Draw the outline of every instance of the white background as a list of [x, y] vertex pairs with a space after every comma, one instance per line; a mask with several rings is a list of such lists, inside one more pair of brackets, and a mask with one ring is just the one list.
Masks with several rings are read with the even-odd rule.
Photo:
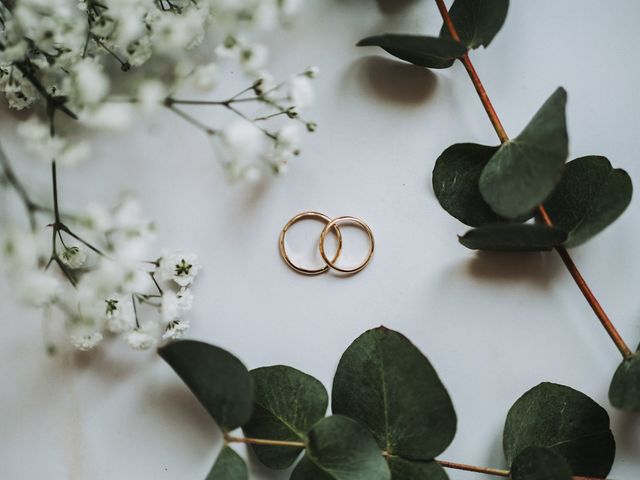
[[[379, 50], [354, 48], [357, 39], [384, 31], [436, 33], [441, 23], [433, 2], [419, 2], [402, 11], [373, 0], [312, 0], [293, 29], [266, 38], [273, 50], [272, 70], [280, 77], [314, 63], [322, 69], [317, 85], [317, 105], [309, 114], [321, 128], [304, 143], [304, 151], [286, 176], [256, 187], [228, 186], [203, 135], [167, 111], [123, 135], [101, 138], [90, 163], [61, 173], [62, 206], [70, 210], [94, 199], [109, 205], [123, 188], [137, 189], [149, 215], [159, 222], [159, 247], [179, 246], [198, 252], [205, 268], [196, 285], [190, 337], [219, 345], [238, 355], [250, 368], [285, 363], [316, 376], [329, 388], [338, 359], [349, 343], [365, 330], [382, 324], [405, 333], [431, 359], [453, 398], [459, 420], [458, 435], [441, 459], [502, 468], [501, 432], [507, 409], [521, 394], [543, 380], [567, 384], [585, 392], [609, 410], [619, 450], [610, 478], [634, 480], [640, 472], [640, 416], [612, 410], [607, 401], [608, 383], [621, 358], [555, 254], [478, 255], [460, 246], [455, 237], [466, 229], [439, 207], [430, 187], [434, 159], [450, 144], [469, 141], [495, 145], [497, 139], [461, 64], [437, 74], [390, 60]], [[0, 283], [1, 304], [0, 375], [4, 383], [0, 401], [0, 477], [8, 479], [204, 479], [221, 444], [219, 431], [176, 376], [154, 353], [138, 354], [116, 344], [105, 344], [99, 352], [48, 358], [43, 350], [40, 314], [18, 306], [4, 277]], [[589, 0], [514, 0], [505, 26], [489, 49], [471, 54], [508, 131], [515, 136], [552, 91], [562, 84], [569, 92], [568, 114], [572, 157], [602, 153], [639, 180], [638, 129], [640, 124], [639, 67], [637, 60], [639, 3]], [[332, 275], [306, 279], [285, 267], [277, 252], [278, 231], [290, 216], [307, 209], [363, 217], [373, 228], [378, 246], [373, 263], [359, 275], [344, 280]], [[639, 203], [635, 199], [622, 219], [591, 242], [571, 253], [631, 348], [640, 341]], [[30, 159], [14, 138], [14, 121], [5, 115], [0, 134], [13, 161], [46, 193], [48, 166]], [[301, 248], [312, 224], [292, 235], [292, 249]], [[288, 478], [259, 468], [253, 463], [253, 479]], [[452, 480], [482, 477], [452, 470]], [[225, 95], [245, 86], [239, 78]], [[355, 254], [359, 242], [344, 245]]]

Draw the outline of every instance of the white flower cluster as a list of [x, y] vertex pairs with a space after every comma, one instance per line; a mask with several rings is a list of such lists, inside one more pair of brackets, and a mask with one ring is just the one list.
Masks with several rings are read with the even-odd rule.
[[[310, 105], [314, 95], [310, 80], [316, 72], [312, 69], [276, 86], [265, 69], [270, 54], [266, 46], [248, 39], [248, 32], [273, 29], [291, 19], [301, 6], [301, 0], [7, 0], [0, 3], [0, 88], [12, 108], [23, 109], [38, 103], [45, 104], [49, 112], [60, 111], [78, 119], [84, 127], [103, 130], [126, 129], [134, 117], [137, 105], [142, 113], [167, 104], [167, 100], [186, 89], [207, 92], [216, 87], [221, 69], [238, 66], [254, 82], [254, 103], [295, 120], [300, 110]], [[255, 178], [265, 159], [274, 172], [282, 172], [288, 160], [299, 148], [299, 136], [294, 127], [267, 130], [260, 124], [275, 115], [252, 117], [219, 102], [217, 106], [227, 107], [246, 126], [230, 125], [221, 136], [224, 148], [223, 161], [234, 178]], [[32, 119], [19, 127], [19, 133], [34, 154], [49, 160], [55, 155], [60, 163], [73, 164], [89, 156], [88, 142], [68, 140], [57, 128], [57, 139], [49, 138], [49, 124]], [[200, 64], [203, 53], [187, 55], [205, 40], [214, 44], [205, 51], [215, 54]], [[237, 148], [238, 138], [249, 141], [245, 148]], [[209, 133], [220, 133], [220, 129], [200, 128]], [[304, 122], [311, 131], [316, 124]], [[177, 111], [184, 118], [191, 115]]]
[[9, 275], [20, 297], [28, 304], [61, 314], [71, 343], [79, 350], [90, 350], [109, 336], [120, 335], [134, 349], [143, 350], [152, 347], [162, 340], [178, 338], [190, 325], [182, 316], [192, 308], [193, 298], [190, 288], [201, 268], [196, 255], [180, 251], [165, 251], [158, 260], [146, 260], [155, 236], [153, 223], [143, 217], [138, 202], [127, 195], [112, 210], [93, 205], [74, 217], [73, 229], [59, 231], [52, 253], [50, 232], [44, 230], [37, 233], [13, 227], [2, 234], [2, 250]]

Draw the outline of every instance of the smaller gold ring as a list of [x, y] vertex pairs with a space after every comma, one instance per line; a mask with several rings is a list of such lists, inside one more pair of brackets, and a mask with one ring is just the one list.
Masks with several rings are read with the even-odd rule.
[[[355, 217], [347, 216], [342, 216], [329, 221], [321, 233], [320, 237], [319, 246], [320, 253], [323, 259], [329, 267], [342, 273], [348, 274], [357, 273], [366, 267], [372, 258], [374, 252], [375, 244], [373, 234], [369, 226], [363, 221]], [[355, 267], [351, 268], [343, 268], [335, 265], [336, 258], [329, 260], [324, 249], [324, 245], [328, 232], [332, 229], [337, 228], [340, 223], [352, 223], [361, 227], [368, 235], [370, 242], [370, 248], [367, 256], [364, 261]]]
[[[318, 275], [327, 272], [330, 268], [328, 263], [323, 267], [315, 269], [310, 269], [298, 266], [293, 263], [286, 252], [285, 243], [286, 233], [290, 227], [301, 220], [310, 218], [320, 220], [327, 224], [332, 221], [329, 217], [321, 213], [312, 211], [303, 212], [291, 218], [281, 231], [279, 239], [279, 248], [281, 256], [288, 266], [299, 273], [306, 275]], [[338, 242], [337, 250], [333, 259], [334, 263], [340, 255], [342, 247], [342, 236], [338, 226], [333, 226], [332, 230], [336, 235]], [[325, 251], [323, 246], [321, 252]], [[326, 254], [322, 253], [324, 259]], [[323, 242], [327, 234], [323, 237]], [[324, 231], [329, 229], [324, 228]]]

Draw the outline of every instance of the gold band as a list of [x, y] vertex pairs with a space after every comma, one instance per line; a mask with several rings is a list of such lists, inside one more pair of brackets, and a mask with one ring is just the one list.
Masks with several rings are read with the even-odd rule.
[[[373, 256], [375, 245], [373, 234], [369, 226], [361, 220], [355, 217], [347, 216], [342, 216], [329, 221], [323, 230], [320, 236], [319, 247], [320, 253], [323, 259], [329, 267], [342, 273], [349, 274], [357, 273], [366, 267]], [[355, 224], [362, 228], [368, 235], [370, 242], [370, 248], [367, 256], [364, 261], [355, 267], [351, 268], [344, 268], [336, 266], [335, 263], [338, 257], [339, 251], [333, 260], [329, 260], [325, 252], [324, 245], [327, 234], [331, 231], [335, 230], [340, 231], [338, 227], [342, 223], [348, 223]]]
[[[332, 221], [328, 216], [318, 212], [308, 211], [299, 214], [291, 218], [281, 231], [279, 239], [279, 248], [281, 256], [288, 266], [299, 273], [306, 275], [318, 275], [326, 272], [330, 269], [328, 261], [323, 268], [312, 269], [305, 268], [294, 264], [289, 257], [286, 251], [285, 244], [285, 240], [286, 234], [289, 228], [296, 223], [304, 219], [316, 219], [328, 224]], [[333, 259], [333, 263], [337, 260], [341, 252], [342, 246], [342, 234], [337, 226], [327, 229], [326, 226], [323, 231], [321, 251], [323, 258], [326, 258], [323, 245], [326, 236], [330, 230], [336, 235], [338, 243], [337, 251]]]

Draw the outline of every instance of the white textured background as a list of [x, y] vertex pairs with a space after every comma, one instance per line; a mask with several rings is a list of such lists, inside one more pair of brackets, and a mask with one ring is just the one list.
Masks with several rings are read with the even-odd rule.
[[[590, 395], [609, 410], [619, 449], [611, 478], [636, 480], [640, 472], [640, 417], [612, 410], [607, 401], [608, 382], [621, 358], [554, 253], [523, 255], [478, 255], [459, 246], [455, 237], [466, 229], [440, 208], [430, 188], [430, 173], [437, 155], [452, 143], [467, 141], [491, 144], [497, 140], [461, 64], [436, 74], [386, 59], [381, 51], [353, 47], [358, 38], [386, 31], [436, 33], [441, 23], [432, 1], [419, 2], [402, 11], [375, 0], [312, 0], [295, 28], [266, 38], [274, 50], [273, 70], [279, 77], [317, 63], [323, 72], [316, 84], [318, 103], [310, 115], [320, 126], [287, 176], [257, 188], [227, 186], [203, 135], [167, 112], [121, 136], [105, 137], [97, 144], [95, 159], [79, 168], [61, 172], [62, 206], [69, 209], [94, 199], [109, 204], [124, 187], [138, 190], [148, 213], [159, 221], [159, 246], [182, 246], [200, 253], [205, 269], [197, 284], [190, 337], [214, 343], [235, 353], [251, 368], [284, 362], [316, 376], [329, 387], [338, 358], [349, 343], [366, 329], [382, 324], [405, 333], [429, 356], [452, 395], [459, 418], [458, 434], [442, 459], [502, 468], [501, 431], [507, 409], [524, 391], [545, 380], [568, 384]], [[0, 430], [0, 476], [4, 479], [201, 479], [208, 471], [220, 446], [220, 433], [171, 370], [154, 353], [138, 354], [108, 343], [95, 354], [48, 358], [43, 352], [40, 315], [16, 305], [4, 277], [0, 282], [2, 333], [0, 340]], [[638, 156], [640, 113], [638, 46], [640, 3], [590, 0], [514, 0], [505, 27], [488, 50], [471, 54], [508, 131], [514, 136], [559, 84], [570, 92], [568, 110], [572, 157], [603, 153], [640, 183]], [[308, 208], [334, 215], [354, 214], [368, 221], [377, 237], [377, 255], [369, 268], [353, 278], [303, 278], [284, 266], [277, 252], [277, 233], [290, 216]], [[618, 223], [572, 254], [625, 339], [634, 347], [640, 339], [639, 203], [636, 199]], [[29, 159], [14, 138], [14, 123], [4, 115], [0, 132], [11, 159], [43, 189], [47, 188], [48, 166]], [[255, 479], [287, 479], [253, 465]], [[470, 473], [450, 472], [452, 480], [482, 478]], [[229, 93], [245, 84], [239, 80]]]

